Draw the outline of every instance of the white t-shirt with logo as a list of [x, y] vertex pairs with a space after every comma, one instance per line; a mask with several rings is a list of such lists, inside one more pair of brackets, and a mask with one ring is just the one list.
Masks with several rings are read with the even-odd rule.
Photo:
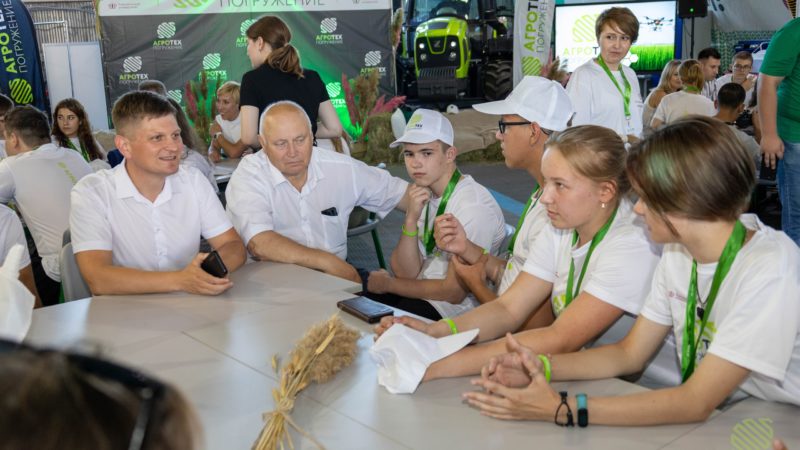
[[[545, 207], [538, 202], [529, 209], [520, 228], [514, 245], [513, 252], [509, 258], [496, 293], [501, 296], [512, 284], [522, 270], [525, 263], [529, 256], [531, 249], [536, 238], [540, 233], [549, 223]], [[500, 249], [501, 252], [507, 249]]]
[[226, 120], [219, 114], [215, 117], [215, 121], [219, 124], [222, 131], [223, 137], [228, 141], [232, 143], [238, 142], [241, 138], [241, 115], [237, 115], [237, 117], [230, 121]]
[[[643, 219], [633, 214], [631, 201], [622, 200], [611, 226], [603, 240], [596, 246], [586, 269], [580, 290], [622, 310], [630, 316], [638, 314], [649, 291], [653, 273], [660, 257], [660, 248], [649, 241]], [[591, 243], [576, 248], [573, 244], [573, 229], [559, 230], [550, 224], [540, 233], [522, 270], [552, 284], [551, 303], [555, 315], [559, 316], [565, 307], [567, 283], [570, 262], [574, 260], [574, 282], [576, 286]], [[595, 342], [604, 344], [615, 342], [624, 337], [633, 321], [625, 320], [625, 330], [611, 328]]]
[[[704, 331], [697, 353], [698, 366], [704, 356], [709, 353], [750, 370], [750, 374], [739, 388], [746, 393], [761, 399], [800, 405], [800, 283], [800, 249], [783, 233], [764, 225], [753, 215], [747, 214], [739, 218], [746, 228], [757, 231], [741, 249], [721, 285]], [[663, 256], [654, 276], [652, 288], [642, 312], [643, 316], [652, 321], [667, 326], [672, 326], [679, 358], [685, 324], [685, 308], [693, 258], [681, 244], [669, 244], [664, 247]], [[707, 298], [717, 264], [697, 264], [699, 298]], [[700, 320], [695, 320], [695, 329], [699, 331]]]
[[683, 117], [690, 115], [702, 115], [710, 117], [716, 115], [716, 109], [712, 101], [702, 95], [689, 93], [684, 91], [679, 91], [664, 96], [661, 102], [657, 108], [653, 118], [661, 121], [665, 124], [671, 123]]
[[[470, 241], [496, 255], [505, 235], [505, 222], [500, 207], [486, 188], [479, 184], [469, 175], [463, 175], [461, 180], [457, 183], [447, 204], [444, 212], [453, 214], [462, 225]], [[418, 279], [445, 279], [451, 254], [434, 249], [433, 254], [425, 258]], [[459, 304], [427, 299], [442, 317], [453, 317], [479, 305], [478, 301], [470, 294]], [[429, 200], [429, 230], [433, 226], [441, 199], [440, 197]], [[417, 223], [419, 234], [418, 244], [421, 253], [425, 255], [423, 238], [425, 226], [425, 212], [423, 211]]]
[[60, 282], [59, 253], [62, 247], [63, 233], [68, 227], [70, 207], [70, 191], [81, 178], [91, 173], [91, 169], [79, 152], [47, 143], [33, 150], [8, 157], [0, 161], [0, 203], [7, 203], [14, 199], [23, 218], [30, 231], [42, 260], [43, 269], [50, 278]]

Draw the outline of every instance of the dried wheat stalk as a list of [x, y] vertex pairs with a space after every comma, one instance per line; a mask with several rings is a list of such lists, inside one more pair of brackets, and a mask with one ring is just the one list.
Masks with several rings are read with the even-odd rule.
[[312, 326], [306, 333], [291, 353], [289, 363], [280, 369], [277, 354], [272, 359], [273, 370], [280, 374], [280, 387], [272, 390], [276, 409], [264, 414], [265, 425], [253, 447], [254, 450], [267, 450], [284, 449], [287, 444], [290, 449], [295, 449], [287, 425], [313, 442], [320, 448], [324, 447], [295, 423], [290, 416], [298, 393], [312, 382], [322, 383], [327, 381], [343, 368], [349, 365], [355, 357], [359, 332], [345, 325], [336, 314], [329, 319]]

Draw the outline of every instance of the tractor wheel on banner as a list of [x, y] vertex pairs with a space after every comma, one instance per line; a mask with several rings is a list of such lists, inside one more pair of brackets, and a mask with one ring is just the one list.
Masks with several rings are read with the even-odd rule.
[[487, 64], [484, 74], [484, 94], [486, 99], [491, 100], [502, 100], [510, 93], [513, 87], [512, 61], [504, 60], [497, 60]]

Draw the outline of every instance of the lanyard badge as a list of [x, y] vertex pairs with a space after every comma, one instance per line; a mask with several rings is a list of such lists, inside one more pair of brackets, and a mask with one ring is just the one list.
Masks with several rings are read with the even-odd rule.
[[[462, 175], [460, 171], [456, 168], [444, 191], [435, 216], [437, 217], [444, 213], [447, 204], [454, 190]], [[433, 226], [429, 226], [429, 212], [430, 208], [428, 203], [426, 207], [424, 226], [423, 241], [426, 255], [430, 255], [435, 245], [435, 241], [433, 237]]]

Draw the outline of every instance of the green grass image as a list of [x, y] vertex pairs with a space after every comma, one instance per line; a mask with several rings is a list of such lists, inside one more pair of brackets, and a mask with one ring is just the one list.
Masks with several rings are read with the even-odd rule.
[[674, 44], [658, 44], [660, 45], [637, 46], [632, 46], [630, 50], [632, 54], [639, 56], [637, 62], [631, 64], [631, 68], [637, 71], [661, 71], [666, 64], [674, 58]]

